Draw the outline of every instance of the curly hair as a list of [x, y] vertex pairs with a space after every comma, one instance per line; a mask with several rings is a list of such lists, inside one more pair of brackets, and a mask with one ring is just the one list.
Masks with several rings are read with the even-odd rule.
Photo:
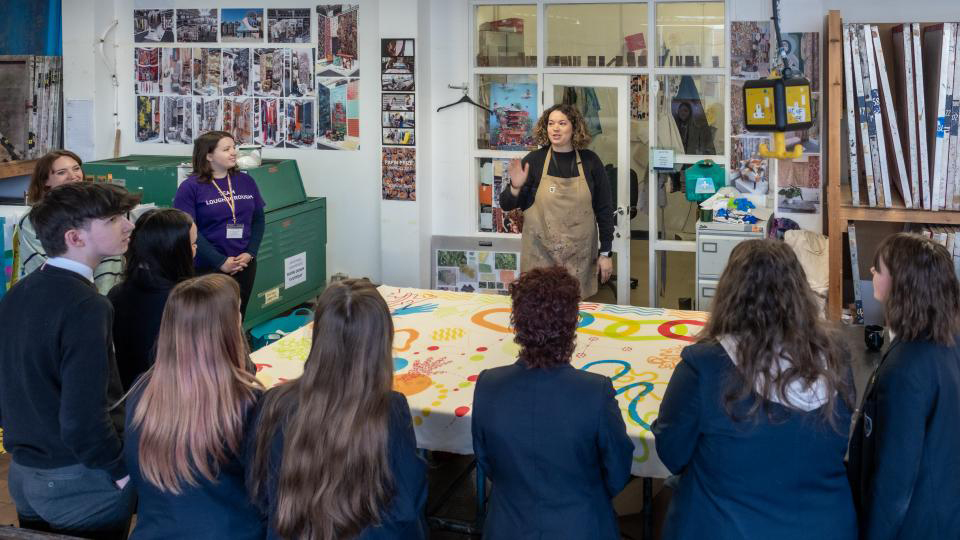
[[552, 112], [558, 111], [565, 115], [570, 122], [573, 130], [571, 143], [574, 149], [582, 149], [587, 147], [591, 141], [591, 137], [587, 132], [584, 118], [576, 107], [569, 104], [564, 103], [555, 105], [547, 109], [539, 118], [534, 129], [534, 135], [536, 143], [540, 146], [546, 146], [550, 144], [547, 128], [549, 117]]
[[[744, 241], [734, 248], [719, 281], [709, 321], [699, 336], [698, 342], [718, 343], [722, 336], [731, 336], [738, 340], [737, 377], [731, 378], [726, 387], [723, 406], [734, 420], [747, 420], [755, 418], [762, 406], [770, 417], [773, 411], [766, 406], [773, 395], [788, 396], [787, 387], [796, 380], [809, 385], [819, 380], [825, 382], [827, 401], [821, 411], [829, 424], [840, 431], [846, 428], [836, 425], [835, 409], [838, 397], [849, 406], [853, 401], [853, 392], [847, 377], [849, 366], [836, 333], [820, 316], [817, 302], [796, 255], [790, 247], [781, 241], [766, 239]], [[733, 412], [736, 404], [753, 396], [755, 392], [765, 399], [753, 399], [745, 410], [737, 406], [738, 415]], [[774, 368], [780, 358], [785, 358], [791, 366], [781, 371]]]
[[575, 346], [579, 312], [580, 290], [578, 281], [562, 266], [537, 268], [524, 273], [509, 286], [512, 303], [511, 323], [515, 333], [514, 342], [521, 346], [520, 357], [530, 368], [545, 368], [568, 364]]
[[878, 269], [882, 263], [891, 277], [890, 292], [884, 303], [885, 320], [892, 332], [903, 341], [929, 339], [937, 343], [949, 346], [953, 344], [960, 329], [960, 285], [956, 276], [952, 259], [945, 247], [917, 234], [897, 233], [884, 239], [876, 251], [873, 264]]

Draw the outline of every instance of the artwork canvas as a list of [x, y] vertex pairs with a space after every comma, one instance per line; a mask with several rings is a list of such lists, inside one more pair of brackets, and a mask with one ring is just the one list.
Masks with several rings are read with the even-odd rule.
[[178, 42], [195, 42], [212, 43], [217, 42], [217, 36], [219, 21], [217, 9], [176, 9], [176, 37]]
[[403, 148], [383, 147], [382, 152], [382, 196], [383, 200], [416, 201], [416, 150], [412, 148]]
[[536, 83], [496, 83], [491, 85], [490, 92], [490, 107], [493, 111], [489, 118], [490, 134], [490, 149], [507, 150], [524, 150], [534, 146], [533, 130], [536, 119]]
[[264, 10], [260, 8], [236, 8], [228, 9], [221, 9], [220, 38], [223, 43], [241, 42], [262, 43], [264, 36]]
[[316, 70], [319, 77], [359, 77], [358, 46], [358, 26], [359, 4], [333, 4], [331, 5], [320, 5], [316, 7], [318, 25], [317, 36], [317, 53]]
[[267, 15], [268, 43], [308, 43], [311, 35], [310, 10], [306, 8], [297, 8], [283, 9], [267, 8]]
[[163, 47], [161, 51], [162, 64], [161, 79], [161, 93], [168, 94], [192, 95], [192, 49], [185, 48]]
[[218, 48], [194, 48], [192, 52], [193, 68], [193, 91], [194, 95], [208, 96], [216, 96], [221, 95], [220, 89], [221, 87], [221, 50]]
[[134, 42], [139, 43], [170, 43], [174, 42], [174, 9], [139, 9], [134, 11]]
[[135, 66], [135, 94], [155, 94], [160, 92], [160, 48], [156, 47], [149, 47], [147, 48], [137, 47], [134, 50]]
[[251, 94], [249, 85], [250, 81], [250, 57], [251, 50], [247, 48], [226, 48], [222, 50], [222, 79], [221, 86], [223, 96], [246, 96]]
[[359, 78], [318, 78], [316, 87], [318, 116], [317, 123], [317, 147], [321, 149], [336, 150], [359, 150]]
[[163, 142], [177, 144], [192, 144], [194, 136], [193, 97], [175, 97], [163, 96], [161, 100], [163, 131]]
[[136, 126], [135, 137], [136, 142], [147, 143], [158, 143], [162, 142], [161, 131], [161, 113], [160, 100], [159, 96], [136, 96], [137, 104]]

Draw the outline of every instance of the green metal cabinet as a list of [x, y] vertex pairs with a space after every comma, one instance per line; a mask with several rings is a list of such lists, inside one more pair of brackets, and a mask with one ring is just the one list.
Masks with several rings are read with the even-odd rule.
[[[307, 198], [296, 160], [263, 160], [262, 166], [244, 171], [254, 178], [265, 202], [265, 232], [257, 258], [257, 274], [243, 326], [248, 329], [318, 295], [324, 289], [326, 276], [326, 202], [324, 198]], [[189, 156], [130, 155], [112, 159], [88, 162], [83, 165], [84, 173], [88, 180], [104, 182], [108, 180], [142, 195], [142, 202], [171, 207], [179, 183], [177, 178], [185, 178], [192, 169]]]

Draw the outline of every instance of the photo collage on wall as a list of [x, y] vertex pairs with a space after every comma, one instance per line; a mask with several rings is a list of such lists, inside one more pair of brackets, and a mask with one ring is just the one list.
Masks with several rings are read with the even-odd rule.
[[[415, 89], [415, 52], [413, 39], [392, 38], [381, 40], [381, 119], [383, 164], [382, 195], [383, 200], [416, 200], [415, 138], [416, 116]], [[405, 163], [402, 171], [398, 171], [395, 165], [387, 164], [398, 161]]]
[[317, 5], [317, 51], [316, 64], [317, 82], [318, 134], [317, 147], [321, 149], [338, 150], [359, 150], [359, 83], [360, 69], [358, 53], [358, 27], [359, 4], [354, 4]]
[[500, 208], [499, 199], [502, 192], [510, 181], [509, 166], [510, 159], [480, 158], [479, 163], [479, 202], [480, 206], [479, 221], [479, 231], [484, 232], [509, 233], [521, 234], [523, 224], [523, 212], [519, 208], [511, 211], [505, 211]]
[[[256, 143], [266, 147], [356, 149], [359, 145], [357, 42], [357, 5], [318, 6], [321, 36], [333, 26], [333, 40], [319, 39], [319, 50], [312, 45], [311, 9], [306, 8], [288, 9], [262, 8], [212, 9], [134, 9], [134, 41], [145, 46], [134, 48], [137, 142], [192, 144], [193, 138], [209, 130], [224, 130], [233, 134], [238, 144]], [[348, 73], [338, 73], [334, 81], [329, 80], [328, 65], [348, 66]], [[153, 44], [178, 43], [190, 46], [149, 46]], [[206, 43], [223, 46], [193, 46]]]
[[787, 151], [799, 143], [803, 149], [803, 156], [796, 160], [777, 160], [777, 193], [772, 193], [771, 161], [758, 155], [761, 142], [772, 147], [772, 137], [766, 134], [748, 132], [745, 128], [745, 112], [743, 108], [743, 89], [745, 81], [768, 77], [778, 54], [771, 23], [767, 21], [733, 21], [731, 25], [731, 104], [731, 142], [728, 183], [743, 193], [766, 195], [772, 207], [772, 199], [775, 195], [777, 212], [796, 213], [820, 213], [820, 138], [819, 113], [820, 99], [819, 32], [782, 34], [782, 44], [786, 53], [785, 64], [796, 75], [805, 77], [810, 83], [814, 126], [804, 131], [787, 132], [785, 136]]
[[520, 253], [515, 252], [470, 251], [437, 249], [436, 254], [436, 272], [434, 288], [441, 290], [467, 292], [480, 292], [508, 294], [509, 285], [518, 277]]

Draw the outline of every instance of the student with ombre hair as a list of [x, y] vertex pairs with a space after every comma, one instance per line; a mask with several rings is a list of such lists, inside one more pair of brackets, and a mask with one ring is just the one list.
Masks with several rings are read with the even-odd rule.
[[245, 486], [246, 455], [244, 442], [263, 386], [245, 369], [247, 352], [240, 319], [240, 293], [238, 284], [227, 275], [212, 274], [185, 280], [173, 288], [165, 306], [157, 342], [156, 362], [134, 385], [128, 396], [124, 456], [139, 497], [133, 539], [200, 538], [261, 539], [265, 533], [265, 519], [250, 502]]

